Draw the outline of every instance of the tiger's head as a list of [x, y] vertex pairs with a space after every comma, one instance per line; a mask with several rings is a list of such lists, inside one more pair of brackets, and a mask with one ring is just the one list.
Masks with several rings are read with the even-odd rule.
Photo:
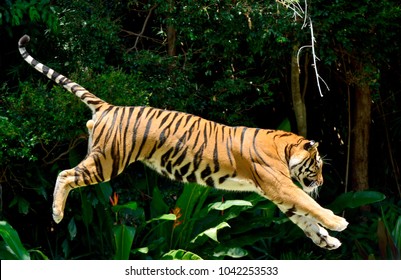
[[317, 196], [318, 187], [323, 184], [323, 179], [322, 172], [323, 162], [320, 156], [317, 148], [319, 143], [312, 140], [302, 145], [297, 152], [292, 155], [289, 162], [289, 166], [291, 177], [299, 182], [305, 192], [312, 196]]

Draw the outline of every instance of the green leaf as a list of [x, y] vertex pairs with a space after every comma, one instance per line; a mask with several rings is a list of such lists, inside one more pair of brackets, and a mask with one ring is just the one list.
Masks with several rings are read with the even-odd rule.
[[194, 253], [180, 249], [178, 250], [172, 250], [163, 255], [161, 259], [164, 260], [202, 260], [202, 258], [198, 255]]
[[114, 257], [115, 260], [128, 260], [131, 249], [136, 231], [137, 230], [133, 227], [124, 225], [119, 225], [113, 228], [116, 246], [116, 251]]
[[277, 129], [280, 130], [286, 131], [287, 132], [291, 132], [291, 124], [289, 119], [287, 118], [285, 118], [280, 124]]
[[226, 200], [228, 201], [220, 202], [216, 202], [208, 205], [208, 212], [210, 212], [210, 210], [214, 210], [221, 211], [228, 209], [234, 206], [245, 206], [252, 207], [252, 203], [248, 201], [242, 200]]
[[226, 247], [220, 246], [214, 251], [213, 256], [218, 258], [227, 256], [233, 258], [240, 258], [244, 257], [248, 255], [248, 251], [239, 247]]
[[394, 242], [396, 246], [400, 252], [401, 254], [401, 216], [399, 217], [398, 218], [394, 228], [392, 232], [392, 235], [394, 239]]
[[347, 208], [355, 208], [369, 204], [379, 202], [385, 199], [385, 195], [379, 192], [373, 191], [362, 191], [358, 192], [350, 192], [344, 193], [339, 196], [329, 205], [327, 207], [333, 211], [333, 212], [338, 213], [342, 211]]
[[82, 214], [82, 218], [84, 223], [87, 227], [92, 223], [93, 217], [93, 210], [92, 205], [89, 201], [87, 192], [81, 188], [79, 189], [81, 197]]
[[121, 205], [116, 205], [112, 207], [112, 211], [116, 213], [117, 212], [118, 212], [123, 209], [126, 209], [135, 210], [139, 207], [137, 207], [137, 203], [135, 202], [128, 202], [128, 203]]
[[[49, 258], [41, 251], [36, 249], [33, 249], [29, 250], [29, 252], [31, 256], [35, 256], [35, 254], [41, 257], [40, 258], [41, 259], [45, 260], [49, 260]], [[40, 259], [38, 258], [36, 258], [32, 257], [32, 259]]]
[[75, 221], [73, 217], [72, 217], [69, 223], [68, 224], [68, 229], [70, 237], [70, 240], [73, 240], [75, 237], [77, 233], [77, 229]]
[[40, 16], [37, 10], [33, 5], [31, 8], [30, 6], [29, 12], [29, 16], [31, 21], [34, 22], [40, 20]]
[[153, 192], [153, 196], [152, 194], [153, 199], [152, 199], [150, 207], [151, 211], [151, 217], [157, 217], [167, 212], [168, 212], [169, 208], [167, 204], [164, 202], [163, 197], [160, 191], [157, 187], [154, 187]]
[[0, 240], [0, 260], [16, 260], [18, 259], [16, 255], [12, 252], [11, 251], [9, 246], [2, 240]]
[[210, 228], [199, 234], [190, 242], [192, 243], [196, 243], [200, 241], [204, 241], [204, 237], [206, 236], [213, 240], [217, 242], [219, 242], [217, 238], [217, 231], [223, 228], [230, 227], [229, 223], [223, 222], [216, 226], [217, 227]]
[[7, 245], [8, 247], [8, 251], [12, 253], [17, 259], [24, 260], [29, 260], [30, 256], [28, 252], [22, 244], [18, 234], [6, 221], [0, 221], [0, 234]]
[[109, 205], [110, 202], [109, 198], [111, 197], [113, 191], [111, 186], [110, 182], [102, 182], [95, 186], [95, 191], [96, 189], [97, 196], [104, 206], [105, 205]]
[[202, 210], [206, 210], [204, 204], [206, 200], [211, 189], [206, 187], [195, 184], [185, 184], [183, 191], [176, 203], [176, 207], [180, 209], [181, 216], [180, 220], [184, 221], [183, 224], [175, 228], [174, 235], [174, 240], [173, 247], [179, 248], [183, 248], [189, 244], [193, 238], [196, 227], [200, 226], [198, 218], [199, 219], [202, 213]]
[[64, 258], [68, 258], [68, 257], [70, 253], [70, 245], [68, 239], [65, 239], [62, 243], [61, 245], [63, 253], [64, 253]]
[[10, 201], [9, 207], [16, 205], [18, 206], [18, 209], [19, 213], [24, 214], [28, 214], [29, 210], [30, 203], [26, 199], [21, 196], [15, 196], [11, 202]]
[[168, 220], [172, 221], [176, 220], [176, 215], [174, 214], [164, 214], [160, 216], [147, 221], [146, 222], [146, 223], [150, 223], [155, 221], [164, 220]]

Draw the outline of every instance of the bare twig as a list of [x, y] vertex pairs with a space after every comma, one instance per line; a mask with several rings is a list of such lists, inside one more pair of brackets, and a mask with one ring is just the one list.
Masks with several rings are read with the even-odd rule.
[[153, 11], [158, 5], [156, 4], [152, 6], [148, 12], [147, 16], [142, 27], [142, 29], [140, 33], [138, 34], [131, 32], [131, 34], [136, 34], [137, 37], [135, 41], [134, 46], [129, 49], [128, 52], [135, 49], [137, 51], [138, 51], [137, 47], [139, 40], [139, 38], [144, 37], [143, 34], [144, 33], [148, 22], [151, 15]]
[[[160, 44], [164, 44], [164, 41], [147, 36], [143, 35], [139, 34], [141, 33], [137, 33], [127, 30], [123, 29], [120, 31], [127, 33], [128, 35], [126, 36], [135, 36], [140, 37], [145, 39], [150, 40], [156, 43]], [[134, 47], [133, 47], [128, 50], [129, 51], [134, 49]]]
[[297, 0], [276, 0], [276, 1], [294, 12], [294, 15], [303, 18], [304, 22], [301, 28], [302, 29], [309, 25], [311, 34], [311, 44], [303, 46], [298, 50], [297, 57], [298, 68], [300, 72], [299, 56], [301, 51], [305, 48], [311, 48], [312, 52], [313, 66], [320, 96], [323, 97], [323, 95], [320, 82], [322, 82], [328, 90], [330, 90], [327, 84], [321, 76], [319, 75], [317, 67], [317, 61], [320, 59], [316, 55], [315, 48], [315, 44], [316, 40], [314, 36], [313, 25], [312, 21], [308, 13], [308, 9], [307, 0], [304, 1], [304, 10], [301, 6]]
[[313, 28], [312, 21], [309, 16], [309, 23], [311, 32], [311, 36], [312, 46], [311, 45], [312, 53], [313, 63], [312, 65], [315, 71], [315, 74], [319, 91], [321, 97], [323, 97], [322, 90], [321, 91], [320, 81], [322, 81], [328, 90], [330, 90], [327, 84], [320, 76], [317, 69], [317, 64], [316, 60], [318, 60], [318, 59], [315, 52], [315, 39], [313, 31]]
[[46, 160], [47, 158], [54, 149], [58, 146], [57, 144], [52, 148], [48, 151], [45, 149], [43, 145], [42, 146], [42, 147], [47, 154], [42, 160], [45, 165], [50, 165], [61, 159], [65, 156], [69, 154], [71, 150], [75, 148], [80, 143], [82, 139], [87, 139], [87, 136], [83, 134], [82, 134], [70, 142], [68, 149], [60, 154], [55, 158], [49, 161]]

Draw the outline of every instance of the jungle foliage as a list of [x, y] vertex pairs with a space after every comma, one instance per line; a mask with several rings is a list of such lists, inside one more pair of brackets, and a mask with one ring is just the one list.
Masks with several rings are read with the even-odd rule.
[[[230, 125], [241, 125], [297, 131], [297, 124], [291, 92], [291, 61], [295, 46], [310, 45], [310, 32], [293, 12], [275, 1], [189, 0], [149, 1], [6, 0], [0, 4], [0, 203], [0, 259], [356, 259], [399, 259], [401, 251], [401, 180], [399, 168], [401, 129], [401, 42], [400, 37], [401, 7], [398, 0], [372, 1], [308, 1], [308, 12], [313, 22], [319, 74], [329, 86], [320, 97], [316, 84], [310, 51], [307, 47], [300, 54], [299, 86], [306, 109], [308, 138], [319, 141], [321, 153], [327, 155], [324, 171], [325, 182], [317, 202], [337, 213], [345, 215], [351, 226], [336, 235], [344, 244], [337, 250], [328, 252], [317, 247], [269, 201], [250, 193], [230, 193], [194, 185], [181, 185], [162, 178], [140, 164], [134, 164], [112, 181], [73, 191], [69, 196], [64, 221], [57, 226], [51, 219], [52, 192], [58, 172], [77, 164], [85, 155], [87, 138], [85, 124], [91, 113], [78, 99], [33, 70], [21, 59], [17, 49], [18, 39], [25, 34], [31, 35], [30, 51], [36, 58], [69, 77], [108, 102], [118, 105], [147, 105], [187, 112]], [[362, 112], [359, 103], [362, 99], [372, 104], [363, 121], [357, 118]], [[355, 145], [363, 134], [365, 154]], [[368, 163], [361, 171], [360, 162]]]

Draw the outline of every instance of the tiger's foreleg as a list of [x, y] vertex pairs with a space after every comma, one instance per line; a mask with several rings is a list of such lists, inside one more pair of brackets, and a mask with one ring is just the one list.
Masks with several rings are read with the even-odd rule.
[[318, 225], [318, 223], [309, 217], [295, 214], [291, 216], [288, 216], [291, 221], [304, 231], [305, 235], [311, 239], [317, 245], [322, 248], [330, 250], [336, 249], [341, 246], [341, 242], [337, 239], [329, 235], [326, 229]]
[[101, 167], [95, 165], [97, 161], [95, 155], [90, 155], [74, 168], [62, 171], [58, 176], [55, 187], [53, 195], [53, 202], [52, 209], [54, 222], [59, 223], [63, 218], [64, 214], [64, 210], [67, 198], [70, 191], [75, 188], [81, 187], [98, 183], [104, 181], [108, 181], [110, 178], [110, 176], [104, 178], [104, 175], [100, 176], [98, 172]]
[[272, 200], [287, 217], [304, 231], [307, 236], [312, 239], [314, 243], [323, 248], [330, 249], [337, 249], [341, 244], [341, 242], [335, 238], [330, 236], [325, 228], [335, 231], [342, 231], [347, 227], [348, 223], [345, 219], [336, 215], [330, 210], [322, 207], [313, 199], [302, 190], [293, 184], [284, 180], [283, 180], [278, 188], [266, 188], [264, 195], [268, 199]]
[[328, 229], [335, 231], [342, 231], [348, 226], [348, 222], [343, 218], [336, 215], [330, 210], [322, 207], [313, 199], [298, 187], [294, 185], [290, 186], [283, 186], [281, 191], [275, 197], [273, 200], [279, 206], [280, 210], [290, 217], [295, 214], [296, 215], [305, 216], [313, 220], [317, 223]]

